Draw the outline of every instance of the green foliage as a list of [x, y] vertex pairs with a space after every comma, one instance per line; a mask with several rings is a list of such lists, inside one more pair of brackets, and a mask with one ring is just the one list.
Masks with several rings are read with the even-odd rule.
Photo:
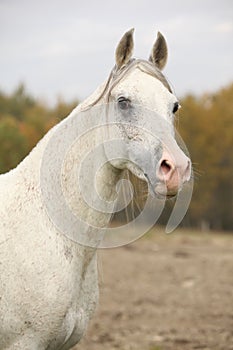
[[24, 116], [24, 112], [29, 108], [33, 107], [36, 103], [34, 99], [26, 93], [25, 88], [23, 84], [20, 84], [11, 96], [7, 96], [2, 93], [0, 93], [0, 110], [1, 114], [8, 114], [14, 116], [15, 119], [19, 120], [23, 120]]
[[4, 172], [9, 170], [13, 167], [15, 167], [26, 154], [27, 149], [26, 146], [26, 140], [22, 134], [21, 134], [16, 120], [10, 116], [7, 115], [0, 123], [0, 161], [1, 159], [0, 166], [0, 172]]

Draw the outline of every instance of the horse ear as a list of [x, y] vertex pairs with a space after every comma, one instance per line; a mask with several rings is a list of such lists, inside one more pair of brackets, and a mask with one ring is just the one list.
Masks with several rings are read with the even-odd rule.
[[134, 28], [132, 28], [132, 29], [126, 32], [120, 41], [116, 49], [115, 55], [116, 63], [117, 67], [120, 68], [124, 65], [128, 63], [132, 56], [134, 44], [133, 40], [133, 36]]
[[150, 61], [157, 67], [161, 70], [165, 67], [167, 61], [168, 51], [166, 41], [162, 34], [159, 32], [158, 32], [156, 41], [152, 49], [151, 56], [150, 54], [149, 61]]

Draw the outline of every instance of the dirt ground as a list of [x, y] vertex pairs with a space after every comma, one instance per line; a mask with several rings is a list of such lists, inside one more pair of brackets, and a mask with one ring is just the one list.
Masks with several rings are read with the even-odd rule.
[[124, 350], [187, 350], [191, 349], [228, 350], [233, 349], [233, 235], [190, 232], [179, 230], [169, 236], [157, 230], [132, 244], [120, 248], [101, 250], [99, 254], [100, 286], [100, 299], [97, 311], [84, 338], [73, 350], [111, 350], [115, 349]]

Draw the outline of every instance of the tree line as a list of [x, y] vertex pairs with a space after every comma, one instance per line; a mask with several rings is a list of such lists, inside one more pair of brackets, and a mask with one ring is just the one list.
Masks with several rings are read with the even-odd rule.
[[[180, 101], [182, 107], [178, 113], [176, 128], [183, 139], [189, 151], [193, 163], [195, 182], [193, 195], [191, 204], [183, 223], [192, 227], [203, 227], [212, 229], [233, 230], [233, 183], [232, 179], [233, 169], [233, 154], [232, 150], [233, 144], [233, 83], [215, 93], [199, 96], [187, 95]], [[23, 159], [50, 128], [68, 115], [73, 108], [77, 105], [79, 101], [66, 102], [60, 99], [53, 108], [46, 104], [33, 98], [26, 90], [24, 85], [20, 84], [10, 95], [0, 91], [0, 173], [4, 173], [15, 167]]]
[[61, 99], [59, 99], [54, 107], [48, 107], [48, 105], [42, 101], [39, 101], [33, 98], [26, 90], [24, 85], [20, 84], [12, 94], [6, 94], [0, 91], [0, 173], [6, 172], [15, 167], [30, 151], [51, 127], [56, 124], [69, 114], [72, 109], [78, 104], [78, 101], [74, 101], [70, 103], [66, 103]]
[[191, 226], [202, 225], [215, 229], [233, 230], [233, 183], [232, 179], [233, 173], [233, 84], [230, 85], [213, 94], [205, 94], [198, 98], [190, 95], [185, 97], [182, 101], [182, 108], [180, 114], [180, 126], [179, 131], [188, 147], [193, 162], [195, 181], [194, 190], [191, 204], [187, 219]]

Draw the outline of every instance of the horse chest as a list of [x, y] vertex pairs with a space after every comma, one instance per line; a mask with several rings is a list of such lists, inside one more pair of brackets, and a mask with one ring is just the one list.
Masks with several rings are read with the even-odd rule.
[[[94, 311], [98, 296], [96, 257], [95, 251], [80, 246], [57, 233], [45, 219], [42, 212], [37, 208], [37, 216], [31, 214], [29, 209], [25, 208], [19, 211], [28, 217], [26, 225], [18, 220], [16, 224], [17, 209], [11, 221], [11, 227], [4, 233], [4, 249], [0, 251], [1, 261], [6, 263], [7, 269], [0, 269], [1, 281], [0, 291], [2, 298], [0, 302], [0, 315], [9, 315], [9, 319], [14, 320], [14, 329], [18, 332], [9, 333], [8, 326], [8, 319], [3, 317], [1, 324], [2, 330], [0, 337], [0, 342], [4, 350], [8, 345], [8, 339], [19, 349], [27, 349], [26, 345], [31, 338], [35, 339], [34, 349], [36, 343], [43, 344], [45, 349], [52, 350], [59, 348], [63, 350], [70, 348], [63, 344], [74, 344], [78, 342], [86, 328], [88, 321]], [[41, 228], [41, 222], [46, 223]], [[10, 231], [14, 228], [14, 235]], [[47, 227], [47, 232], [42, 228]], [[18, 274], [13, 274], [16, 269]], [[25, 230], [30, 227], [30, 231]]]
[[[93, 314], [95, 309], [98, 298], [98, 285], [96, 263], [96, 256], [93, 256], [86, 265], [82, 267], [82, 273], [80, 281], [74, 289], [74, 294], [71, 300], [71, 305], [68, 307], [61, 327], [60, 334], [63, 334], [65, 338], [63, 341], [64, 345], [61, 349], [63, 350], [69, 349], [73, 345], [77, 343], [81, 338], [83, 334], [86, 329], [88, 322]], [[71, 254], [66, 251], [66, 257], [69, 261]], [[52, 349], [56, 349], [57, 345], [51, 348]]]

